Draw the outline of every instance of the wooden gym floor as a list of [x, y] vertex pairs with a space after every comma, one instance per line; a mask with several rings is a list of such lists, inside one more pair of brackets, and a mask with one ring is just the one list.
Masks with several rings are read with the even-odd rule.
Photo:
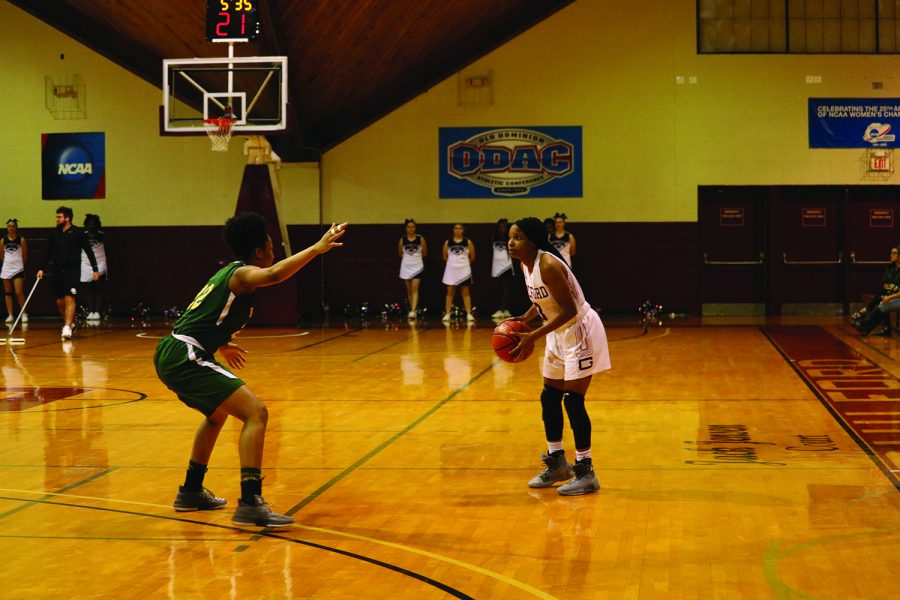
[[239, 339], [251, 355], [242, 377], [270, 408], [263, 491], [277, 510], [293, 514], [298, 523], [292, 530], [271, 532], [233, 527], [229, 520], [238, 494], [237, 421], [226, 424], [210, 467], [206, 485], [230, 501], [224, 511], [176, 514], [171, 506], [200, 416], [183, 406], [155, 377], [151, 357], [161, 328], [104, 327], [79, 331], [70, 345], [59, 342], [57, 323], [32, 323], [24, 345], [0, 350], [0, 595], [4, 598], [816, 598], [896, 598], [893, 576], [900, 550], [900, 337], [859, 339], [840, 319], [676, 321], [642, 335], [635, 319], [607, 323], [614, 370], [594, 379], [587, 398], [593, 424], [594, 460], [603, 488], [595, 495], [563, 499], [553, 489], [530, 490], [525, 483], [542, 468], [538, 455], [545, 450], [538, 398], [541, 386], [538, 357], [516, 366], [498, 362], [489, 349], [491, 324], [445, 329], [441, 324], [326, 328], [305, 331], [250, 328]]

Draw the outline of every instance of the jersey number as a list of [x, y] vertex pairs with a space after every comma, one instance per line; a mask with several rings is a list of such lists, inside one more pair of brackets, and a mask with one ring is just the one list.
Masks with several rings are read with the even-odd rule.
[[190, 305], [186, 308], [185, 312], [186, 312], [198, 307], [209, 293], [214, 289], [215, 285], [211, 283], [205, 286], [201, 290], [197, 295]]

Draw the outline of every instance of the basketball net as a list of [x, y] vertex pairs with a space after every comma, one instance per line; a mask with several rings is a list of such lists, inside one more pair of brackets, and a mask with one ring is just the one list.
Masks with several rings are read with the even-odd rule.
[[232, 128], [236, 121], [236, 118], [226, 117], [212, 118], [202, 120], [206, 126], [206, 130], [212, 144], [212, 150], [218, 152], [223, 152], [227, 151], [232, 132]]

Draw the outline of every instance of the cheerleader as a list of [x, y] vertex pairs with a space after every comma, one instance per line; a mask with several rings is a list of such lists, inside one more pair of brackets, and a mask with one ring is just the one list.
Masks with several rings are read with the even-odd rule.
[[[514, 319], [525, 323], [540, 316], [542, 324], [530, 333], [519, 333], [519, 343], [510, 353], [513, 358], [532, 347], [538, 338], [547, 337], [542, 367], [543, 387], [540, 399], [548, 451], [541, 457], [546, 469], [528, 482], [530, 488], [547, 488], [557, 482], [570, 480], [556, 490], [561, 495], [570, 496], [594, 493], [600, 486], [592, 465], [591, 442], [591, 421], [585, 407], [585, 396], [593, 376], [611, 368], [606, 335], [600, 318], [587, 302], [575, 276], [546, 238], [540, 219], [529, 217], [518, 221], [510, 227], [508, 244], [510, 256], [521, 261], [527, 291], [533, 305], [525, 314]], [[573, 466], [567, 462], [563, 448], [563, 406], [575, 437], [576, 462]]]
[[404, 281], [410, 310], [408, 314], [408, 319], [415, 320], [417, 316], [417, 309], [421, 276], [424, 269], [424, 259], [427, 255], [427, 244], [422, 236], [416, 234], [416, 222], [412, 219], [405, 219], [405, 226], [406, 234], [398, 241], [398, 253], [401, 258], [400, 273], [400, 279]]
[[99, 321], [104, 302], [107, 278], [107, 260], [105, 252], [105, 235], [101, 228], [102, 224], [98, 215], [86, 214], [83, 224], [85, 236], [94, 254], [97, 263], [99, 278], [95, 280], [93, 276], [93, 268], [86, 253], [82, 250], [81, 257], [80, 281], [85, 304], [89, 312], [87, 316], [87, 321]]
[[576, 242], [574, 236], [566, 231], [567, 217], [565, 213], [556, 213], [554, 216], [554, 232], [550, 235], [549, 240], [552, 245], [560, 254], [569, 266], [572, 267], [572, 257], [574, 257], [576, 252]]
[[459, 288], [467, 315], [466, 319], [468, 323], [474, 323], [475, 319], [472, 313], [472, 306], [470, 290], [472, 283], [472, 275], [471, 264], [475, 259], [475, 250], [471, 240], [464, 237], [464, 226], [458, 223], [453, 226], [452, 238], [444, 242], [442, 251], [443, 259], [446, 263], [442, 281], [447, 287], [447, 293], [445, 301], [445, 310], [442, 320], [445, 324], [450, 322], [450, 312], [452, 307], [456, 289]]
[[[23, 310], [25, 304], [24, 285], [24, 269], [27, 258], [27, 242], [18, 232], [17, 219], [9, 219], [6, 224], [7, 231], [2, 240], [3, 246], [2, 269], [0, 269], [0, 279], [2, 279], [6, 307], [8, 315], [5, 322], [10, 323], [14, 322], [13, 311], [13, 295], [18, 300], [19, 310]], [[27, 313], [21, 312], [22, 322], [27, 324], [28, 320]]]
[[493, 319], [509, 318], [511, 314], [508, 309], [510, 284], [515, 272], [514, 266], [509, 254], [507, 245], [508, 239], [508, 219], [501, 219], [497, 221], [497, 226], [493, 241], [492, 277], [499, 282], [501, 289], [501, 297], [499, 307], [492, 315]]

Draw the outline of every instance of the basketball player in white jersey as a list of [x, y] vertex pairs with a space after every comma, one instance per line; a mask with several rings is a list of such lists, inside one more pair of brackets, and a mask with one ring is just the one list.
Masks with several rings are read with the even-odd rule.
[[[510, 353], [514, 357], [527, 350], [541, 337], [547, 336], [542, 370], [544, 386], [541, 396], [542, 414], [549, 451], [541, 457], [547, 468], [528, 483], [530, 488], [544, 488], [571, 478], [557, 490], [560, 495], [570, 496], [594, 493], [600, 486], [592, 465], [591, 448], [591, 422], [585, 407], [584, 399], [593, 375], [611, 369], [605, 330], [599, 317], [586, 301], [581, 288], [570, 268], [549, 242], [543, 223], [537, 218], [529, 217], [520, 220], [510, 227], [508, 247], [511, 256], [521, 261], [527, 291], [533, 305], [525, 314], [513, 319], [526, 322], [540, 316], [542, 324], [531, 333], [519, 333], [520, 342]], [[573, 430], [576, 448], [576, 461], [574, 467], [567, 462], [563, 448], [563, 405]]]

